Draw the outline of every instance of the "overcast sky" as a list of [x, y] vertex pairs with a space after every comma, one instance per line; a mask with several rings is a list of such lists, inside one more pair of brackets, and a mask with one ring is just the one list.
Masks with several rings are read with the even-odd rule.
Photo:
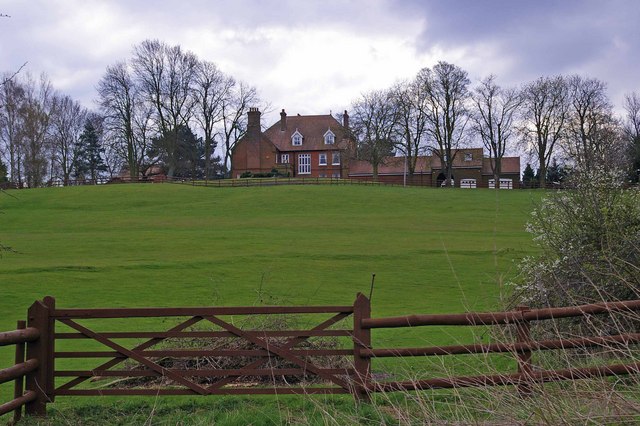
[[56, 88], [76, 98], [88, 107], [95, 108], [95, 87], [108, 65], [131, 57], [132, 46], [146, 39], [156, 38], [194, 52], [201, 58], [214, 62], [225, 72], [256, 87], [263, 98], [272, 105], [273, 112], [267, 120], [274, 120], [282, 107], [292, 114], [322, 114], [344, 110], [361, 92], [388, 87], [397, 80], [412, 78], [422, 67], [430, 67], [442, 59], [466, 69], [473, 82], [493, 72], [503, 85], [517, 85], [544, 75], [575, 73], [599, 78], [607, 82], [612, 101], [620, 106], [624, 93], [640, 90], [640, 0], [350, 0], [293, 0], [273, 1], [251, 0], [216, 1], [56, 0], [0, 0], [0, 13], [11, 17], [0, 19], [0, 71], [9, 72], [28, 62], [25, 70], [35, 74], [46, 73]]

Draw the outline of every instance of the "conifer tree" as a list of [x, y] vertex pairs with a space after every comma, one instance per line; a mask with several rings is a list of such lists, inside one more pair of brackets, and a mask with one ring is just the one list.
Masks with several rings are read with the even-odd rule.
[[80, 137], [80, 142], [78, 146], [79, 151], [77, 156], [76, 173], [77, 177], [89, 175], [94, 182], [96, 181], [100, 172], [107, 171], [102, 156], [104, 151], [100, 143], [100, 139], [97, 131], [91, 120], [87, 120], [85, 124], [83, 132]]

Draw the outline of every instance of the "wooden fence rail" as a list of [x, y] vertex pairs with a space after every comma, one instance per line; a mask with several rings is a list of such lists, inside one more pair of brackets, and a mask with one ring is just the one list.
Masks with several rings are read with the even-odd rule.
[[517, 341], [512, 343], [495, 343], [409, 348], [372, 348], [361, 352], [361, 356], [370, 358], [383, 357], [404, 357], [473, 354], [512, 353], [518, 362], [518, 372], [513, 374], [487, 375], [430, 379], [406, 382], [368, 383], [368, 390], [372, 392], [395, 390], [407, 390], [483, 386], [516, 385], [521, 394], [531, 394], [532, 384], [554, 381], [571, 380], [639, 373], [640, 363], [621, 364], [615, 365], [547, 371], [536, 371], [531, 362], [532, 351], [559, 349], [563, 350], [579, 348], [608, 347], [640, 343], [640, 333], [629, 333], [614, 335], [581, 337], [536, 341], [532, 340], [529, 322], [610, 313], [631, 313], [640, 310], [640, 300], [607, 302], [567, 307], [549, 308], [532, 310], [525, 306], [518, 306], [515, 311], [505, 312], [424, 315], [411, 315], [396, 317], [364, 319], [361, 324], [362, 328], [371, 329], [429, 326], [481, 326], [514, 325], [516, 329]]
[[[58, 309], [50, 296], [35, 302], [28, 310], [28, 322], [20, 321], [16, 330], [0, 334], [0, 346], [16, 345], [15, 365], [0, 371], [0, 383], [15, 380], [14, 399], [0, 406], [0, 415], [14, 411], [14, 419], [19, 419], [23, 405], [28, 415], [46, 415], [46, 404], [54, 401], [56, 396], [144, 395], [351, 394], [359, 400], [367, 400], [371, 393], [446, 388], [513, 385], [524, 395], [531, 395], [536, 383], [640, 373], [640, 362], [632, 358], [629, 363], [553, 370], [543, 370], [532, 364], [532, 353], [536, 351], [602, 347], [626, 347], [640, 343], [640, 333], [533, 340], [530, 327], [531, 322], [599, 314], [627, 314], [640, 310], [640, 300], [591, 304], [571, 307], [536, 309], [520, 306], [512, 311], [371, 318], [371, 306], [368, 298], [359, 293], [353, 305], [335, 306], [302, 306]], [[517, 372], [474, 376], [453, 376], [407, 381], [377, 381], [372, 374], [372, 363], [376, 358], [502, 354], [511, 354], [518, 362]], [[385, 328], [437, 326], [506, 326], [515, 327], [514, 340], [444, 346], [386, 348], [376, 347], [371, 330]], [[233, 316], [283, 316], [292, 314], [305, 316], [317, 325], [307, 328], [298, 326], [291, 329], [244, 329], [234, 323]], [[96, 330], [94, 320], [98, 319], [102, 328], [113, 319], [172, 318], [178, 323], [167, 330], [149, 331], [106, 331]], [[204, 357], [240, 359], [240, 365], [230, 368], [205, 367], [198, 369], [164, 365], [162, 361], [169, 359], [200, 359]], [[272, 377], [317, 377], [321, 384], [305, 385], [248, 385], [237, 381], [243, 377]], [[163, 378], [171, 386], [142, 387], [115, 385], [98, 388], [88, 380], [106, 378], [145, 380]], [[194, 339], [245, 341], [247, 347], [157, 347], [168, 340], [179, 343]], [[312, 338], [349, 338], [351, 347], [303, 347]], [[72, 339], [81, 344], [81, 339], [100, 343], [105, 350], [64, 350], [56, 345]], [[91, 368], [61, 369], [66, 359], [82, 359], [85, 364], [100, 358], [104, 360]], [[348, 357], [351, 361], [346, 367], [319, 362], [331, 357]], [[139, 366], [135, 368], [123, 368], [125, 361]], [[343, 320], [352, 319], [352, 326], [345, 327]], [[275, 360], [283, 361], [277, 367], [270, 363]]]
[[0, 416], [13, 411], [14, 415], [13, 419], [14, 423], [20, 420], [23, 406], [35, 400], [37, 396], [35, 392], [31, 390], [24, 392], [24, 379], [27, 375], [32, 373], [37, 370], [39, 363], [38, 359], [32, 358], [25, 360], [25, 344], [31, 342], [38, 340], [40, 333], [38, 329], [31, 327], [27, 328], [24, 320], [17, 321], [17, 330], [0, 333], [0, 346], [4, 346], [15, 345], [15, 354], [14, 365], [8, 368], [0, 370], [0, 384], [12, 381], [14, 381], [14, 395], [13, 399], [0, 405]]

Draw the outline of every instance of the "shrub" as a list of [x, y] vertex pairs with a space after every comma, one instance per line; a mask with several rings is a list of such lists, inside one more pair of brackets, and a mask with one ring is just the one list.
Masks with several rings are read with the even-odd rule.
[[636, 189], [624, 189], [623, 176], [619, 171], [609, 171], [602, 167], [586, 171], [577, 172], [572, 176], [571, 189], [557, 192], [545, 197], [533, 212], [528, 227], [540, 249], [540, 254], [522, 260], [514, 301], [532, 306], [559, 306], [638, 298], [640, 287], [640, 192]]

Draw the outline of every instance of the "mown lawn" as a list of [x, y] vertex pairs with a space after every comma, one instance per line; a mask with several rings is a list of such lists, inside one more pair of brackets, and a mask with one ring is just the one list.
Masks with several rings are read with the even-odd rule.
[[[0, 194], [0, 241], [15, 250], [0, 257], [0, 330], [14, 329], [16, 319], [24, 319], [28, 305], [48, 294], [56, 297], [58, 307], [107, 307], [284, 304], [351, 304], [357, 292], [369, 293], [372, 273], [376, 274], [372, 304], [373, 316], [489, 310], [496, 308], [519, 259], [534, 252], [534, 245], [523, 227], [533, 204], [540, 198], [541, 192], [380, 187], [288, 186], [257, 188], [201, 188], [188, 186], [147, 184], [24, 190]], [[420, 329], [373, 333], [376, 346], [388, 345], [407, 346], [454, 343], [469, 335], [466, 331]], [[13, 355], [7, 349], [0, 352], [2, 366], [10, 365]], [[383, 363], [378, 368], [389, 372], [396, 367]], [[3, 395], [8, 395], [9, 388], [3, 386]]]

